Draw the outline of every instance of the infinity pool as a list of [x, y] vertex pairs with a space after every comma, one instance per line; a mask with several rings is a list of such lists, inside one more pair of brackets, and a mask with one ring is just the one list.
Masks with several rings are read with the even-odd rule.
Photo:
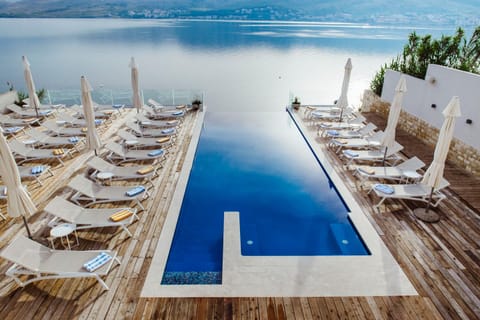
[[207, 112], [188, 182], [162, 282], [166, 284], [190, 284], [221, 283], [223, 239], [223, 219], [225, 211], [240, 211], [241, 254], [247, 256], [307, 256], [330, 255], [368, 255], [369, 252], [348, 217], [349, 210], [287, 112], [267, 112], [263, 113], [241, 112]]

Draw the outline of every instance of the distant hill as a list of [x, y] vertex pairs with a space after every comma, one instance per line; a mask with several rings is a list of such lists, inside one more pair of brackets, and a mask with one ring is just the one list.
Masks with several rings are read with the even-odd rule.
[[262, 20], [334, 21], [343, 22], [357, 22], [364, 23], [446, 25], [475, 26], [480, 24], [479, 5], [479, 0], [444, 0], [440, 2], [436, 0], [404, 0], [400, 1], [380, 0], [359, 1], [355, 0], [266, 0], [251, 1], [239, 0], [120, 0], [0, 0], [0, 17], [71, 18], [179, 18]]

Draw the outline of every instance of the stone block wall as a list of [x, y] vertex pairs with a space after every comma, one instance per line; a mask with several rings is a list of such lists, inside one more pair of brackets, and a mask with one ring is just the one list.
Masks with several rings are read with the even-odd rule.
[[[463, 168], [476, 177], [480, 177], [480, 151], [453, 137], [447, 159], [456, 165]], [[435, 146], [438, 138], [439, 130], [426, 122], [402, 110], [399, 122], [398, 127], [410, 134], [420, 139], [430, 146]], [[361, 111], [364, 112], [373, 112], [378, 113], [387, 118], [389, 110], [390, 104], [382, 100], [372, 92], [367, 90], [364, 95]]]

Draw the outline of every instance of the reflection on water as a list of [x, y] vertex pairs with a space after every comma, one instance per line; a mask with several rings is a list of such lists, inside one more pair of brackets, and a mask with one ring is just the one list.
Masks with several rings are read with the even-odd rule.
[[[130, 88], [130, 72], [128, 65], [131, 56], [135, 56], [139, 66], [141, 88], [164, 91], [173, 89], [205, 92], [205, 100], [210, 109], [219, 110], [231, 109], [240, 110], [277, 110], [284, 107], [291, 91], [300, 96], [305, 103], [329, 103], [339, 97], [345, 61], [351, 56], [353, 64], [349, 101], [355, 105], [359, 104], [361, 94], [380, 65], [390, 60], [402, 47], [410, 28], [394, 28], [349, 24], [338, 24], [266, 22], [124, 20], [0, 19], [0, 41], [2, 45], [0, 52], [0, 91], [6, 91], [6, 81], [12, 82], [16, 88], [24, 89], [21, 55], [28, 55], [38, 88], [59, 89], [78, 89], [81, 75], [86, 75], [95, 88], [103, 87], [124, 90]], [[437, 33], [441, 30], [428, 30], [429, 33]]]

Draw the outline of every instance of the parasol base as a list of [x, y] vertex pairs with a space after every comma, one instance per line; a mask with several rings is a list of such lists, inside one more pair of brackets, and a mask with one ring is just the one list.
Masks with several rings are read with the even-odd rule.
[[413, 210], [414, 216], [423, 221], [433, 223], [433, 222], [437, 222], [440, 220], [440, 216], [434, 211], [430, 209], [428, 210], [425, 208], [417, 208]]

